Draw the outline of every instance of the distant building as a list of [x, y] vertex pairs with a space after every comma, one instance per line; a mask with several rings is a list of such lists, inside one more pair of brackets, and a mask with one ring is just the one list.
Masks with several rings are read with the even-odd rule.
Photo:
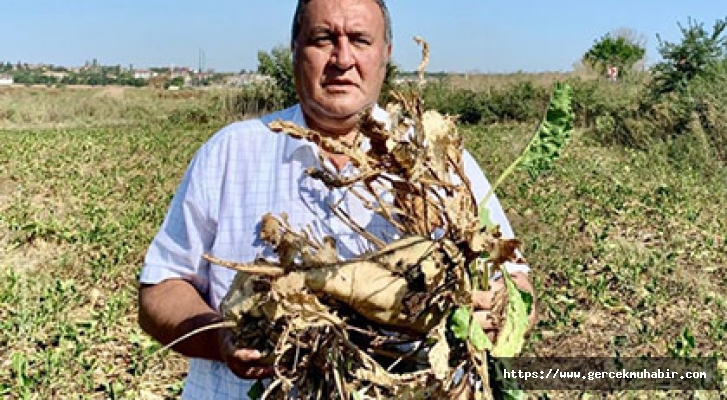
[[57, 80], [61, 80], [67, 77], [68, 77], [68, 73], [64, 72], [48, 71], [47, 71], [42, 74], [45, 76], [57, 79]]
[[134, 73], [134, 77], [135, 79], [139, 79], [148, 80], [157, 75], [156, 73], [150, 70], [135, 70]]
[[9, 86], [13, 85], [14, 81], [13, 77], [10, 75], [0, 74], [0, 86]]
[[187, 67], [172, 67], [174, 68], [170, 68], [169, 75], [170, 79], [178, 78], [179, 77], [187, 79], [189, 76], [193, 74], [193, 70], [191, 68]]
[[243, 73], [230, 76], [225, 79], [225, 84], [229, 86], [244, 86], [256, 84], [260, 84], [269, 82], [273, 82], [273, 78], [269, 76], [261, 74], [255, 73]]

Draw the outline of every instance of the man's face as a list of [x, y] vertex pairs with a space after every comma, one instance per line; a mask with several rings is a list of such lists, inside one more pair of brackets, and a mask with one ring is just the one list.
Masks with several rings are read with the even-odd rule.
[[385, 76], [386, 66], [392, 47], [386, 42], [384, 17], [378, 5], [373, 0], [314, 0], [309, 3], [302, 19], [298, 36], [293, 42], [295, 81], [301, 104], [310, 122], [325, 124], [333, 120], [347, 120], [366, 107], [376, 102]]

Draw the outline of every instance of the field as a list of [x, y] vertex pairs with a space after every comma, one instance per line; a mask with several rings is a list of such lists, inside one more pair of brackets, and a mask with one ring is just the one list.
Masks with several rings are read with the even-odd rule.
[[[158, 353], [159, 346], [139, 329], [136, 322], [137, 278], [147, 245], [164, 217], [165, 210], [191, 156], [200, 144], [233, 117], [225, 94], [184, 92], [174, 94], [138, 89], [11, 88], [0, 93], [0, 235], [0, 395], [10, 398], [162, 398], [178, 396], [186, 368], [184, 359], [172, 353]], [[723, 168], [700, 168], [673, 155], [674, 146], [654, 145], [645, 150], [603, 145], [580, 129], [553, 171], [534, 183], [523, 173], [506, 183], [499, 194], [534, 270], [541, 320], [531, 335], [525, 356], [720, 356], [727, 355], [727, 196], [727, 171]], [[468, 146], [492, 180], [517, 156], [535, 127], [526, 123], [463, 125]], [[718, 393], [600, 392], [531, 393], [540, 398], [717, 398]]]

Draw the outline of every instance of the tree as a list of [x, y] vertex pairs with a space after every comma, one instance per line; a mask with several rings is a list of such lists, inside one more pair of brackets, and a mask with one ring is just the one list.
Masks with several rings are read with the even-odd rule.
[[387, 62], [385, 78], [380, 95], [379, 100], [380, 104], [385, 104], [392, 101], [391, 95], [391, 91], [395, 88], [395, 81], [399, 73], [399, 66], [391, 61]]
[[727, 26], [727, 18], [716, 21], [711, 33], [706, 30], [703, 23], [697, 23], [690, 18], [686, 27], [678, 23], [683, 37], [681, 43], [673, 43], [661, 40], [661, 36], [657, 35], [659, 42], [659, 52], [664, 60], [654, 66], [653, 71], [656, 75], [655, 82], [655, 89], [659, 94], [677, 91], [682, 91], [688, 88], [688, 83], [698, 76], [706, 77], [714, 72], [715, 67], [724, 60], [727, 50], [727, 39], [723, 34]]
[[258, 73], [270, 76], [274, 79], [276, 85], [282, 96], [283, 106], [290, 106], [298, 102], [298, 99], [294, 83], [292, 56], [291, 50], [287, 47], [283, 46], [276, 46], [270, 52], [258, 51]]
[[589, 66], [603, 75], [609, 67], [616, 67], [622, 73], [626, 74], [633, 69], [637, 63], [644, 60], [646, 52], [644, 40], [639, 38], [632, 29], [621, 29], [607, 34], [595, 41], [593, 45], [584, 55], [582, 60], [583, 64]]

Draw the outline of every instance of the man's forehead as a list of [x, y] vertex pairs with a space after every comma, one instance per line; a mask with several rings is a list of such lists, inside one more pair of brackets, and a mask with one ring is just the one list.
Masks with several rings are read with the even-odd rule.
[[339, 23], [344, 22], [348, 25], [361, 25], [370, 29], [372, 22], [384, 24], [384, 17], [382, 11], [374, 0], [312, 0], [308, 5], [303, 16], [303, 23], [308, 23], [310, 27], [324, 26], [333, 23]]

